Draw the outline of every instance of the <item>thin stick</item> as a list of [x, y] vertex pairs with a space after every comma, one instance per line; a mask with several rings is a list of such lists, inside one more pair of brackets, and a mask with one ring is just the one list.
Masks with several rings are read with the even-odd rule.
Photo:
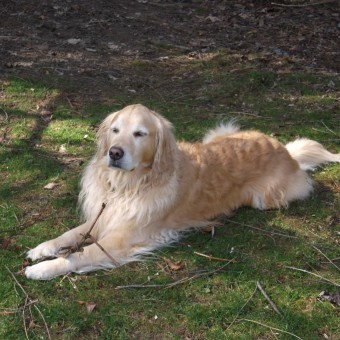
[[33, 306], [37, 311], [40, 315], [43, 321], [48, 335], [48, 339], [52, 340], [47, 324], [44, 316], [38, 307], [34, 304]]
[[214, 257], [210, 255], [203, 254], [195, 251], [194, 254], [207, 258], [210, 260], [214, 260], [227, 262], [231, 261], [229, 259]]
[[340, 260], [340, 257], [337, 257], [333, 259], [331, 260], [334, 261]]
[[299, 271], [310, 274], [319, 278], [326, 282], [330, 283], [338, 287], [340, 287], [340, 284], [338, 284], [330, 280], [325, 278], [320, 275], [316, 274], [312, 272], [310, 272], [306, 270], [294, 267], [289, 266], [285, 266], [285, 268], [286, 268]]
[[4, 112], [5, 115], [5, 119], [7, 122], [9, 117], [7, 111], [5, 109], [1, 108], [0, 109]]
[[257, 114], [251, 113], [250, 112], [238, 111], [232, 111], [227, 113], [230, 113], [228, 114], [246, 115], [258, 118], [261, 117]]
[[245, 321], [257, 324], [263, 326], [272, 330], [276, 330], [276, 331], [291, 335], [292, 336], [298, 339], [303, 340], [303, 339], [296, 335], [290, 332], [279, 329], [262, 323], [254, 320], [246, 319], [242, 319], [239, 321]]
[[28, 335], [27, 326], [26, 328], [25, 314], [26, 308], [28, 305], [29, 297], [27, 293], [19, 282], [14, 275], [9, 269], [6, 265], [5, 267], [7, 270], [11, 275], [18, 287], [21, 289], [25, 296], [25, 300], [22, 312], [22, 315], [24, 330], [26, 338], [27, 339], [29, 339]]
[[223, 221], [234, 224], [242, 226], [256, 230], [260, 231], [266, 234], [275, 235], [276, 235], [280, 236], [294, 239], [298, 239], [298, 237], [297, 236], [293, 236], [286, 234], [276, 232], [268, 230], [269, 231], [263, 230], [265, 229], [260, 228], [250, 225], [243, 223], [238, 222], [228, 219], [223, 219]]
[[321, 122], [328, 131], [337, 136], [340, 136], [332, 130], [322, 121]]
[[283, 317], [283, 315], [278, 308], [274, 303], [269, 297], [263, 288], [259, 281], [258, 280], [256, 285], [257, 287], [264, 296], [276, 313], [282, 317]]
[[44, 323], [48, 338], [50, 340], [52, 339], [50, 333], [45, 319], [42, 313], [38, 307], [34, 304], [39, 300], [31, 300], [28, 294], [23, 287], [19, 282], [14, 275], [9, 269], [6, 265], [5, 267], [7, 270], [11, 275], [15, 282], [25, 295], [25, 303], [23, 309], [23, 315], [24, 329], [27, 340], [28, 338], [29, 340], [28, 335], [26, 324], [25, 321], [25, 312], [26, 308], [33, 304], [33, 305], [40, 315]]
[[88, 237], [103, 251], [116, 266], [120, 266], [120, 264], [105, 250], [97, 241], [92, 235], [88, 234]]
[[71, 101], [67, 95], [63, 96], [67, 98], [66, 99], [68, 102], [71, 108], [74, 110], [74, 106]]
[[68, 250], [70, 251], [66, 253], [68, 256], [71, 251], [71, 253], [74, 252], [79, 251], [81, 247], [88, 238], [92, 238], [92, 236], [90, 234], [99, 218], [101, 215], [106, 206], [106, 203], [102, 203], [102, 204], [101, 208], [96, 217], [90, 228], [86, 234], [84, 234], [82, 239], [76, 246], [70, 247], [63, 247], [59, 250]]
[[90, 234], [95, 225], [97, 221], [101, 215], [106, 206], [106, 203], [102, 203], [102, 206], [96, 218], [91, 226], [89, 230], [85, 236]]
[[297, 4], [281, 4], [273, 2], [271, 4], [276, 6], [285, 7], [298, 7], [298, 8], [311, 6], [320, 5], [326, 4], [334, 2], [336, 2], [339, 0], [329, 0], [327, 1], [317, 2], [313, 3]]
[[118, 286], [114, 288], [118, 290], [122, 289], [137, 288], [137, 289], [144, 288], [171, 288], [177, 285], [190, 281], [199, 277], [212, 275], [220, 271], [230, 264], [235, 262], [235, 259], [233, 259], [229, 261], [224, 265], [214, 270], [202, 273], [195, 274], [189, 277], [186, 277], [177, 281], [168, 284], [160, 285], [156, 284], [152, 285], [141, 285], [137, 284], [124, 286]]
[[26, 326], [25, 313], [26, 308], [27, 304], [27, 299], [28, 299], [26, 295], [25, 301], [22, 312], [22, 316], [24, 328], [25, 335], [27, 340], [29, 340], [27, 328]]
[[274, 332], [272, 328], [271, 331], [271, 332], [275, 339], [279, 339], [278, 338]]
[[245, 303], [241, 308], [236, 315], [236, 316], [230, 324], [226, 329], [226, 331], [232, 327], [237, 320], [239, 315], [240, 315], [242, 311], [248, 304], [252, 299], [254, 296], [258, 288], [257, 286], [256, 286], [253, 292], [250, 297], [249, 297]]
[[326, 258], [329, 262], [330, 263], [337, 269], [340, 271], [340, 268], [326, 255], [319, 249], [315, 246], [313, 244], [313, 248], [315, 249]]
[[86, 240], [89, 239], [99, 247], [106, 255], [116, 266], [120, 266], [120, 264], [105, 250], [91, 234], [91, 232], [106, 206], [106, 203], [102, 203], [102, 206], [95, 219], [90, 228], [86, 234], [84, 234], [82, 239], [77, 245], [69, 247], [64, 247], [60, 248], [61, 252], [63, 250], [68, 250], [62, 255], [67, 256], [71, 253], [73, 253], [79, 251]]

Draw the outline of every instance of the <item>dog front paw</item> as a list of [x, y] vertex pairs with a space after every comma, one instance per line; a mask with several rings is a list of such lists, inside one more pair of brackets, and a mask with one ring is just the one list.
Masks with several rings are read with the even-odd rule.
[[53, 260], [45, 261], [41, 262], [31, 266], [25, 267], [25, 275], [28, 279], [39, 280], [49, 280], [57, 276], [69, 273], [68, 266], [68, 261], [63, 258], [58, 258]]
[[59, 249], [59, 247], [55, 245], [53, 241], [51, 240], [52, 241], [47, 241], [28, 251], [26, 255], [26, 257], [34, 261], [45, 257], [56, 257]]
[[26, 267], [25, 270], [25, 275], [28, 279], [39, 280], [47, 280], [52, 278], [44, 271], [41, 265], [41, 263], [38, 263], [38, 264], [31, 266]]

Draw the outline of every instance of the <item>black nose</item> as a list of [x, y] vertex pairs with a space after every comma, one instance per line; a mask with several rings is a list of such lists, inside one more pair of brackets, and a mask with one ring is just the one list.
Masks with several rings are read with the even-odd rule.
[[110, 148], [109, 153], [109, 157], [114, 161], [116, 161], [120, 159], [124, 156], [124, 152], [122, 148], [113, 146], [113, 147]]

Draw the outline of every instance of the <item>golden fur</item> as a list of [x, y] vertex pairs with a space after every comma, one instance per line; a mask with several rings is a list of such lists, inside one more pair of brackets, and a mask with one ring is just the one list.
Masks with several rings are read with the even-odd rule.
[[[313, 168], [325, 162], [340, 162], [340, 154], [331, 154], [315, 141], [300, 139], [284, 146], [274, 139], [256, 131], [242, 131], [233, 123], [221, 125], [207, 134], [200, 144], [176, 143], [170, 123], [160, 115], [139, 104], [129, 106], [108, 116], [99, 127], [97, 152], [86, 168], [81, 183], [80, 201], [84, 223], [55, 239], [43, 243], [28, 252], [28, 257], [34, 260], [45, 257], [57, 257], [52, 260], [44, 261], [26, 268], [26, 277], [34, 279], [48, 279], [70, 272], [85, 272], [103, 268], [111, 268], [131, 261], [177, 239], [180, 232], [188, 228], [204, 226], [213, 218], [221, 214], [229, 214], [241, 206], [250, 206], [260, 209], [269, 209], [287, 206], [290, 201], [307, 197], [312, 189], [312, 182], [305, 170]], [[91, 233], [103, 248], [115, 259], [115, 263], [95, 244], [87, 245], [82, 252], [76, 252], [65, 258], [57, 256], [61, 248], [76, 245], [88, 230], [96, 217], [104, 201], [107, 205]]]

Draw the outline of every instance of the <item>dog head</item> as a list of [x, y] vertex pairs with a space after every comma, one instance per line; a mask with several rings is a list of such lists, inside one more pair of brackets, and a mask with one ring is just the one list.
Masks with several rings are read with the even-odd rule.
[[165, 158], [170, 157], [175, 144], [175, 141], [171, 131], [171, 124], [164, 118], [140, 104], [127, 106], [120, 111], [113, 113], [106, 118], [100, 126], [98, 132], [98, 156], [105, 157], [109, 167], [116, 169], [128, 171], [132, 171], [136, 169], [144, 169], [153, 168], [161, 171], [168, 163]]

